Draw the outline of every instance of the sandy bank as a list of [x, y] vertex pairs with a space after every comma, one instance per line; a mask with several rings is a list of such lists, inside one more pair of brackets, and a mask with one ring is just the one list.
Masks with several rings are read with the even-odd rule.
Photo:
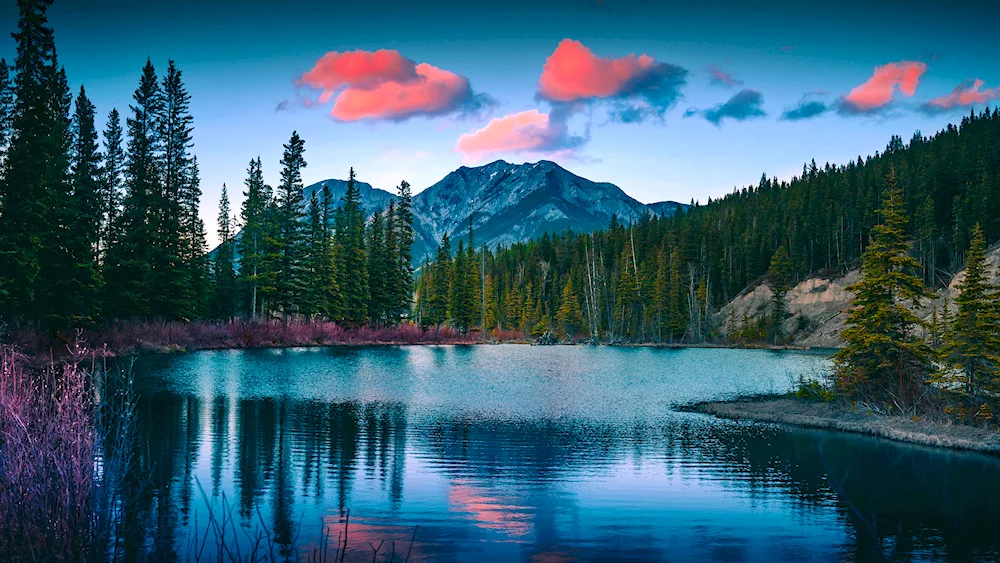
[[885, 416], [851, 411], [845, 407], [829, 403], [808, 401], [786, 396], [774, 397], [746, 398], [733, 401], [701, 403], [693, 406], [691, 410], [729, 419], [740, 419], [860, 433], [898, 441], [930, 446], [1000, 453], [1000, 432], [986, 429], [918, 419], [914, 420], [900, 416]]

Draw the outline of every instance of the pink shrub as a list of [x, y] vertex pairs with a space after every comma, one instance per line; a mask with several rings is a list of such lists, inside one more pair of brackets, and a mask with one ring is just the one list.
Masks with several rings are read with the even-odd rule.
[[5, 560], [81, 560], [86, 549], [90, 522], [89, 501], [93, 483], [95, 435], [92, 422], [93, 403], [87, 373], [76, 360], [38, 370], [26, 369], [26, 358], [9, 346], [0, 346], [0, 520], [8, 530], [0, 536], [0, 553]]

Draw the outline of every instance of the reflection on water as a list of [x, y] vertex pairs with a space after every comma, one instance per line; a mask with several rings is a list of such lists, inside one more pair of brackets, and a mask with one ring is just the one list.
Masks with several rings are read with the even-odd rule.
[[225, 496], [245, 537], [262, 520], [282, 553], [293, 559], [319, 546], [324, 525], [340, 531], [349, 508], [350, 559], [372, 561], [371, 541], [404, 550], [416, 525], [420, 525], [411, 561], [634, 559], [683, 561], [996, 560], [1000, 551], [1000, 461], [992, 457], [911, 447], [859, 436], [723, 421], [672, 410], [672, 406], [696, 400], [784, 389], [796, 375], [825, 369], [828, 359], [820, 355], [727, 350], [682, 350], [494, 346], [207, 352], [144, 358], [136, 368], [141, 400], [139, 457], [148, 474], [140, 501], [127, 526], [129, 559], [149, 551], [162, 560], [185, 559], [195, 522], [207, 522], [206, 497], [217, 503]]

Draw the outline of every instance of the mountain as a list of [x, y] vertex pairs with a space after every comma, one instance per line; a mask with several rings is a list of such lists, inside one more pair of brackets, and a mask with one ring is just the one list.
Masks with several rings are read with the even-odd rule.
[[[385, 211], [390, 201], [397, 199], [396, 195], [384, 190], [374, 188], [366, 182], [355, 181], [361, 197], [361, 209], [367, 215], [371, 215], [377, 211]], [[325, 183], [330, 189], [335, 208], [339, 206], [341, 199], [347, 191], [347, 180], [329, 179], [305, 187], [303, 191], [304, 201], [307, 205], [311, 196], [314, 192], [318, 201], [322, 203], [322, 188]]]
[[594, 182], [576, 175], [549, 161], [516, 165], [500, 160], [479, 167], [461, 167], [414, 197], [414, 215], [420, 218], [421, 238], [429, 243], [427, 248], [414, 248], [414, 258], [432, 252], [446, 232], [452, 240], [468, 237], [470, 215], [476, 244], [486, 244], [491, 247], [529, 240], [548, 232], [559, 232], [571, 229], [578, 232], [588, 232], [606, 227], [615, 214], [623, 224], [637, 220], [650, 211], [647, 206], [630, 197], [614, 184]]
[[[687, 208], [685, 204], [667, 201], [646, 205], [630, 197], [616, 185], [605, 182], [594, 182], [571, 173], [557, 164], [543, 160], [535, 163], [513, 164], [500, 160], [479, 167], [461, 167], [413, 197], [413, 208], [415, 238], [412, 254], [416, 264], [433, 257], [445, 233], [457, 244], [458, 239], [467, 240], [469, 235], [469, 217], [472, 216], [473, 237], [476, 245], [485, 244], [492, 248], [533, 239], [547, 232], [554, 233], [572, 229], [577, 232], [589, 232], [607, 227], [613, 215], [622, 223], [637, 221], [647, 213], [666, 216]], [[384, 210], [397, 195], [358, 181], [363, 210], [368, 215]], [[313, 192], [320, 200], [323, 184], [329, 185], [336, 205], [346, 192], [346, 180], [329, 179], [304, 187], [304, 200], [307, 204]]]
[[672, 201], [663, 201], [647, 204], [646, 203], [647, 208], [655, 214], [660, 215], [665, 217], [669, 217], [676, 213], [679, 210], [683, 210], [688, 207], [688, 205]]

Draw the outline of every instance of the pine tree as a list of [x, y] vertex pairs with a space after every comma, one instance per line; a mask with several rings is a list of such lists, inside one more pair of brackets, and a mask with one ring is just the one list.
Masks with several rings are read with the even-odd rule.
[[236, 279], [234, 267], [234, 242], [235, 228], [226, 186], [223, 184], [219, 205], [218, 224], [217, 232], [220, 243], [215, 252], [214, 261], [214, 285], [213, 316], [218, 319], [229, 320], [235, 316], [236, 300]]
[[933, 353], [928, 344], [914, 334], [914, 328], [924, 324], [906, 304], [917, 307], [921, 299], [931, 296], [920, 276], [912, 274], [920, 271], [920, 263], [910, 256], [905, 230], [907, 220], [901, 191], [896, 183], [895, 170], [886, 178], [883, 205], [878, 211], [882, 221], [872, 228], [869, 245], [862, 257], [862, 272], [859, 281], [848, 288], [856, 296], [841, 335], [846, 345], [833, 357], [836, 364], [835, 380], [837, 388], [852, 398], [880, 402], [890, 410], [894, 408], [907, 412], [914, 404], [931, 365]]
[[398, 187], [398, 197], [393, 228], [395, 232], [395, 242], [397, 249], [395, 260], [396, 274], [394, 278], [397, 284], [394, 288], [394, 318], [410, 313], [413, 297], [413, 279], [414, 275], [413, 262], [411, 251], [414, 240], [412, 205], [412, 197], [409, 184], [403, 180]]
[[40, 251], [50, 225], [49, 192], [55, 187], [49, 184], [65, 156], [63, 103], [53, 103], [52, 94], [56, 88], [58, 70], [52, 30], [47, 26], [46, 12], [52, 0], [18, 0], [18, 30], [13, 36], [17, 45], [17, 55], [14, 62], [13, 111], [10, 120], [10, 141], [6, 151], [4, 175], [0, 191], [0, 314], [4, 319], [35, 318], [39, 312], [34, 308], [41, 267]]
[[[183, 216], [181, 223], [182, 231], [186, 237], [181, 248], [183, 252], [182, 272], [187, 292], [185, 299], [181, 305], [185, 314], [198, 317], [205, 313], [208, 303], [205, 297], [210, 294], [210, 278], [205, 225], [198, 213], [197, 204], [193, 208], [190, 203], [181, 205]], [[193, 195], [195, 202], [200, 201], [201, 192], [200, 185], [200, 174], [197, 157], [193, 157], [185, 187], [185, 192]], [[235, 216], [231, 229], [235, 235]]]
[[72, 189], [65, 242], [71, 267], [59, 285], [58, 293], [64, 317], [69, 321], [70, 326], [80, 326], [95, 323], [99, 315], [100, 271], [98, 261], [98, 252], [103, 212], [101, 158], [95, 121], [95, 109], [82, 86], [76, 101], [72, 125], [74, 142], [71, 167]]
[[321, 313], [329, 319], [340, 319], [343, 303], [337, 279], [337, 270], [336, 245], [331, 231], [333, 226], [335, 212], [332, 195], [328, 185], [324, 184], [322, 188], [321, 212], [322, 231], [321, 235], [319, 259], [320, 259], [318, 276], [322, 288]]
[[342, 322], [349, 327], [360, 327], [368, 321], [369, 290], [368, 263], [365, 246], [365, 224], [363, 212], [360, 205], [360, 193], [357, 184], [353, 168], [349, 172], [348, 185], [335, 219], [336, 227], [337, 279], [343, 300]]
[[285, 316], [301, 312], [308, 298], [308, 289], [306, 275], [306, 237], [303, 206], [304, 201], [301, 171], [306, 165], [304, 158], [304, 142], [297, 133], [293, 132], [289, 142], [284, 145], [284, 151], [281, 163], [281, 181], [278, 187], [277, 248], [278, 260], [275, 283], [277, 304]]
[[[40, 268], [34, 309], [44, 324], [53, 329], [61, 330], [87, 323], [95, 312], [94, 301], [88, 295], [96, 289], [96, 272], [90, 268], [90, 261], [80, 272], [78, 259], [81, 254], [86, 258], [90, 253], [86, 246], [87, 218], [80, 215], [82, 210], [76, 208], [70, 171], [70, 155], [73, 143], [72, 122], [70, 116], [72, 101], [65, 70], [58, 67], [53, 49], [53, 64], [47, 73], [46, 104], [53, 113], [52, 128], [49, 132], [50, 150], [46, 157], [44, 184], [46, 188], [43, 203], [46, 212], [39, 257]], [[77, 296], [82, 303], [72, 303]], [[80, 315], [73, 310], [80, 305]]]
[[161, 194], [158, 160], [160, 142], [157, 121], [162, 112], [162, 95], [153, 65], [148, 59], [140, 79], [140, 85], [133, 94], [132, 117], [127, 119], [128, 142], [124, 175], [126, 192], [121, 213], [116, 218], [118, 225], [111, 227], [118, 235], [109, 248], [105, 260], [105, 306], [114, 318], [159, 317], [166, 313], [161, 306], [164, 301], [157, 301], [158, 308], [154, 309], [154, 297], [164, 292], [153, 272], [155, 252], [157, 267], [170, 266], [162, 258], [164, 254], [155, 248], [160, 242]]
[[583, 331], [585, 327], [578, 298], [574, 289], [571, 276], [567, 276], [566, 283], [562, 291], [561, 304], [556, 315], [556, 321], [561, 333], [566, 336], [573, 336]]
[[264, 183], [261, 158], [250, 160], [244, 182], [246, 189], [240, 213], [242, 231], [237, 244], [239, 252], [239, 282], [243, 293], [242, 303], [252, 319], [261, 312], [261, 296], [260, 291], [261, 280], [264, 275], [264, 259], [266, 240], [266, 214], [269, 204]]
[[464, 241], [460, 239], [452, 265], [450, 277], [448, 316], [450, 324], [456, 329], [462, 332], [468, 332], [474, 323], [474, 312], [469, 308], [470, 302], [469, 294], [471, 290], [469, 282], [469, 264], [468, 255], [465, 251]]
[[124, 187], [123, 182], [125, 163], [125, 155], [122, 144], [123, 140], [123, 133], [119, 114], [116, 109], [112, 109], [108, 116], [106, 126], [103, 133], [104, 155], [104, 164], [102, 170], [100, 197], [102, 201], [102, 220], [100, 234], [99, 249], [103, 263], [103, 255], [118, 235], [112, 228], [118, 224], [118, 219], [124, 195]]
[[200, 187], [190, 150], [192, 146], [193, 119], [189, 111], [190, 97], [182, 81], [182, 74], [171, 59], [162, 80], [159, 110], [155, 117], [156, 132], [159, 143], [156, 157], [160, 181], [152, 202], [157, 224], [152, 260], [152, 284], [156, 289], [150, 304], [153, 315], [160, 318], [191, 318], [199, 313], [199, 298], [204, 295], [205, 283], [202, 258], [205, 245], [204, 227], [199, 220]]
[[942, 352], [947, 366], [944, 371], [935, 375], [934, 381], [945, 384], [947, 389], [958, 392], [972, 398], [977, 398], [1000, 389], [1000, 311], [998, 307], [998, 290], [990, 281], [991, 277], [985, 254], [986, 243], [982, 227], [977, 223], [973, 228], [970, 247], [966, 257], [966, 269], [964, 278], [956, 285], [959, 293], [955, 300], [957, 311], [947, 332]]
[[390, 305], [390, 292], [391, 274], [387, 267], [389, 262], [386, 241], [386, 228], [382, 212], [375, 212], [369, 224], [367, 237], [367, 274], [369, 285], [368, 315], [373, 324], [380, 325], [385, 323]]
[[792, 264], [784, 245], [778, 247], [771, 259], [769, 270], [772, 294], [768, 319], [768, 339], [774, 344], [779, 344], [785, 340], [786, 336], [783, 324], [790, 316], [786, 295], [789, 288], [789, 280]]
[[429, 326], [436, 326], [448, 321], [448, 311], [452, 269], [450, 240], [446, 232], [437, 250], [435, 260], [430, 267], [430, 284], [426, 321]]

